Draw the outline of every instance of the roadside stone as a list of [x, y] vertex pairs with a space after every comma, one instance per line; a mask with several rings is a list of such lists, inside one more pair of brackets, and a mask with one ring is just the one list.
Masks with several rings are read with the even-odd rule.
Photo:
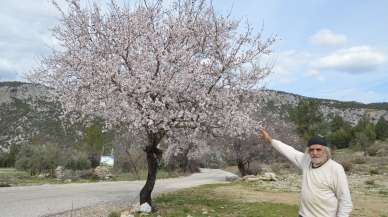
[[112, 172], [112, 167], [108, 166], [97, 166], [94, 171], [94, 173], [99, 179], [103, 180], [107, 180], [112, 178], [113, 176], [111, 170]]
[[59, 179], [63, 180], [65, 176], [64, 171], [64, 167], [62, 166], [58, 166], [55, 170], [55, 176], [58, 180]]
[[276, 181], [278, 180], [275, 173], [267, 172], [262, 176], [258, 178], [260, 179], [258, 180], [269, 181]]
[[143, 203], [145, 204], [141, 204], [139, 210], [139, 212], [143, 213], [147, 213], [147, 214], [151, 213], [152, 209], [152, 207], [147, 203]]
[[227, 175], [225, 178], [226, 181], [232, 182], [237, 180], [240, 178], [236, 175]]
[[257, 181], [261, 180], [260, 177], [250, 177], [246, 179], [246, 181], [251, 182]]
[[251, 178], [255, 178], [258, 176], [252, 175], [245, 175], [247, 176], [243, 176], [242, 179], [242, 180], [246, 181], [246, 180]]
[[42, 173], [38, 175], [39, 178], [43, 178], [50, 177], [50, 174], [48, 173]]

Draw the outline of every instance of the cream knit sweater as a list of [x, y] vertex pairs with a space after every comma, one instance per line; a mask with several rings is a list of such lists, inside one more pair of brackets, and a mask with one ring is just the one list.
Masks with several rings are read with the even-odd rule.
[[309, 155], [296, 150], [296, 149], [277, 140], [273, 139], [272, 142], [272, 146], [303, 171], [302, 185], [301, 196], [300, 194], [299, 214], [305, 217], [348, 217], [352, 209], [352, 203], [349, 189], [346, 175], [342, 166], [333, 160], [329, 160], [318, 168], [311, 168], [311, 159]]

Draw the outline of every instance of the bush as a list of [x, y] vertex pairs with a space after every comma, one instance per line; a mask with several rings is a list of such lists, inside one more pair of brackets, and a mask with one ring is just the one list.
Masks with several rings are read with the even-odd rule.
[[289, 111], [290, 119], [295, 123], [297, 132], [301, 136], [306, 140], [307, 140], [318, 133], [324, 131], [327, 123], [324, 119], [323, 114], [319, 108], [320, 104], [319, 101], [315, 100], [306, 99], [299, 102], [297, 106]]
[[54, 169], [58, 166], [60, 154], [57, 146], [52, 144], [34, 145], [29, 144], [21, 147], [20, 151], [16, 158], [15, 167], [18, 169], [28, 171], [30, 172], [30, 175], [35, 175], [44, 172], [49, 172], [52, 177], [54, 174]]
[[380, 149], [376, 146], [372, 146], [373, 147], [369, 147], [367, 150], [368, 155], [371, 156], [376, 156], [379, 150]]
[[366, 180], [364, 183], [367, 185], [375, 185], [375, 180]]
[[11, 184], [4, 182], [0, 182], [0, 187], [11, 187]]
[[371, 175], [375, 175], [379, 174], [379, 172], [378, 168], [371, 168], [369, 171]]
[[110, 217], [120, 217], [120, 214], [117, 212], [112, 212], [107, 216]]
[[69, 159], [65, 162], [65, 167], [66, 169], [77, 170], [81, 170], [90, 169], [92, 165], [91, 164], [90, 160], [88, 159], [86, 155], [80, 154], [76, 155], [74, 155]]
[[282, 165], [279, 163], [274, 163], [270, 165], [271, 170], [275, 173], [280, 173], [281, 169], [282, 169]]
[[363, 157], [358, 157], [354, 159], [351, 161], [355, 164], [365, 164], [366, 163], [366, 159]]
[[338, 116], [335, 116], [330, 123], [330, 127], [332, 132], [328, 137], [329, 140], [331, 144], [333, 144], [338, 148], [348, 148], [352, 138], [351, 126], [348, 122], [344, 121], [342, 117]]
[[0, 150], [0, 167], [13, 167], [15, 166], [16, 156], [18, 154], [19, 150], [18, 146], [13, 144], [12, 144], [9, 149], [9, 152], [1, 152]]
[[247, 174], [250, 175], [256, 175], [261, 173], [262, 172], [262, 168], [259, 162], [255, 161], [250, 163], [248, 168], [247, 169]]
[[345, 148], [349, 147], [350, 142], [352, 137], [351, 136], [351, 129], [347, 130], [343, 128], [340, 128], [330, 135], [329, 138], [330, 143], [334, 144], [337, 148]]
[[382, 115], [376, 125], [376, 135], [377, 139], [382, 140], [388, 138], [388, 121], [385, 120], [383, 116]]
[[345, 172], [350, 172], [352, 170], [353, 166], [352, 162], [350, 161], [344, 161], [340, 163], [343, 167]]

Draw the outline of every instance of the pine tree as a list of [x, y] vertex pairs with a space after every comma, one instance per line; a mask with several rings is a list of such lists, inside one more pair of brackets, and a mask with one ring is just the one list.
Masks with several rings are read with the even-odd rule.
[[388, 138], [388, 121], [384, 119], [385, 118], [381, 116], [375, 127], [376, 133], [376, 135], [377, 139], [382, 140], [386, 140], [384, 139]]

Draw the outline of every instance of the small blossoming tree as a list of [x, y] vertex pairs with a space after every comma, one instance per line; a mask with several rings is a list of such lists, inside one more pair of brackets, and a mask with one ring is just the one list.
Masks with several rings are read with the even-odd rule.
[[[161, 1], [144, 1], [135, 7], [123, 6], [112, 1], [108, 9], [103, 12], [99, 5], [84, 9], [78, 0], [68, 0], [68, 10], [60, 10], [63, 18], [52, 32], [62, 47], [43, 59], [41, 66], [31, 73], [30, 80], [51, 87], [51, 91], [62, 104], [66, 113], [77, 111], [83, 114], [100, 116], [112, 126], [124, 127], [133, 132], [141, 132], [146, 135], [148, 142], [144, 148], [148, 164], [148, 175], [146, 183], [140, 193], [140, 203], [151, 202], [151, 193], [155, 184], [158, 160], [162, 153], [158, 145], [164, 137], [169, 141], [176, 141], [174, 132], [181, 131], [192, 134], [193, 143], [200, 142], [202, 132], [213, 134], [226, 128], [236, 135], [245, 128], [254, 127], [257, 123], [250, 118], [250, 112], [254, 110], [254, 105], [248, 103], [247, 94], [253, 89], [258, 88], [258, 82], [271, 72], [271, 68], [260, 65], [258, 60], [261, 56], [270, 54], [270, 48], [276, 38], [263, 39], [260, 33], [255, 34], [249, 25], [245, 28], [239, 29], [239, 23], [226, 16], [217, 15], [209, 2], [205, 0], [177, 0], [167, 6]], [[235, 121], [241, 124], [232, 125]]]

